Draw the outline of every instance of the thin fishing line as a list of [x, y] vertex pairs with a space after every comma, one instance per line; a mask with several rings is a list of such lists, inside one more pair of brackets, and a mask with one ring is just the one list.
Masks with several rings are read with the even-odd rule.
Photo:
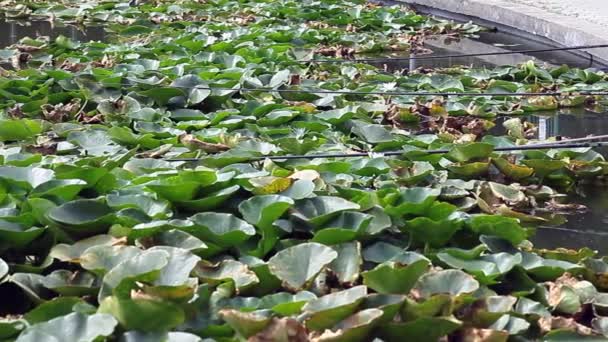
[[313, 59], [307, 61], [299, 60], [296, 62], [309, 63], [347, 63], [351, 62], [358, 63], [356, 62], [367, 63], [383, 63], [399, 61], [424, 60], [459, 58], [475, 57], [520, 54], [525, 54], [549, 52], [560, 51], [568, 51], [588, 49], [608, 48], [608, 44], [600, 44], [596, 45], [586, 45], [567, 47], [556, 48], [534, 49], [507, 51], [479, 53], [461, 54], [428, 56], [424, 55], [420, 56], [398, 57], [388, 58], [366, 58], [344, 59], [321, 59], [317, 60]]
[[607, 236], [608, 236], [608, 232], [592, 231], [584, 231], [578, 230], [559, 227], [541, 226], [535, 228], [538, 228], [536, 229], [553, 230], [560, 231], [578, 234], [586, 235]]
[[608, 96], [608, 91], [587, 91], [565, 92], [526, 92], [504, 93], [487, 93], [465, 92], [427, 92], [405, 91], [357, 91], [329, 90], [323, 89], [319, 90], [305, 89], [284, 89], [262, 88], [236, 88], [220, 87], [198, 86], [189, 87], [185, 86], [166, 86], [170, 88], [209, 90], [251, 92], [267, 92], [290, 93], [327, 94], [352, 95], [366, 95], [389, 96], [458, 96], [462, 97], [466, 96], [473, 97], [522, 97], [545, 96], [567, 97], [572, 96]]
[[[400, 156], [410, 152], [412, 153], [431, 154], [444, 154], [450, 152], [452, 149], [438, 149], [434, 150], [393, 151], [383, 152], [368, 152], [346, 153], [331, 153], [307, 155], [279, 155], [255, 157], [246, 158], [244, 161], [261, 161], [267, 159], [271, 160], [316, 159], [347, 158], [368, 157], [375, 154], [379, 156]], [[500, 147], [494, 148], [493, 152], [504, 152], [529, 150], [548, 149], [582, 148], [587, 147], [595, 147], [608, 145], [608, 142], [591, 142], [589, 143], [583, 143], [567, 144], [563, 143], [537, 144], [509, 147]], [[195, 162], [205, 160], [202, 158], [167, 158], [166, 161], [175, 162]]]

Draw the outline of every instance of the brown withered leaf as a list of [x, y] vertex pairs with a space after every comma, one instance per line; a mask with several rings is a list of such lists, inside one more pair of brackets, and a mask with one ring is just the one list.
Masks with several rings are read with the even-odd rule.
[[164, 155], [170, 151], [173, 146], [174, 145], [168, 144], [164, 145], [163, 145], [158, 148], [153, 150], [147, 151], [137, 154], [138, 157], [143, 158], [154, 158], [152, 159], [160, 158]]
[[26, 116], [22, 110], [22, 106], [19, 104], [14, 105], [14, 106], [7, 109], [6, 112], [9, 117], [13, 119], [20, 119]]
[[102, 68], [112, 68], [115, 64], [115, 60], [106, 54], [103, 57], [100, 61], [95, 61], [91, 62], [91, 65], [95, 67]]
[[12, 57], [11, 62], [12, 67], [18, 70], [19, 70], [25, 67], [28, 62], [32, 59], [32, 55], [28, 53], [24, 52], [20, 52]]
[[290, 318], [277, 318], [275, 317], [265, 329], [253, 336], [249, 337], [248, 342], [305, 342], [310, 341], [308, 337], [308, 331], [304, 326], [294, 319]]
[[66, 70], [64, 71], [77, 72], [82, 70], [87, 66], [83, 63], [74, 63], [67, 60], [65, 60], [59, 67], [59, 69]]
[[325, 29], [330, 27], [330, 25], [322, 21], [310, 21], [306, 23], [306, 26], [312, 29]]
[[58, 142], [49, 141], [39, 144], [26, 146], [26, 150], [31, 153], [39, 154], [44, 155], [55, 155], [57, 151], [57, 148]]
[[291, 74], [289, 84], [292, 85], [299, 85], [301, 82], [301, 75], [297, 74]]
[[352, 48], [343, 46], [336, 47], [322, 47], [315, 50], [315, 54], [319, 54], [327, 57], [342, 58], [348, 59], [349, 58], [353, 58], [356, 53], [356, 50]]
[[591, 328], [578, 323], [572, 318], [568, 318], [559, 316], [552, 316], [550, 317], [541, 317], [538, 322], [539, 327], [543, 333], [547, 333], [553, 330], [560, 329], [570, 330], [582, 335], [592, 335], [593, 333]]
[[20, 52], [24, 52], [28, 53], [40, 51], [46, 46], [42, 45], [44, 46], [35, 46], [20, 44], [16, 44], [11, 47], [15, 49], [16, 49]]
[[85, 114], [81, 112], [76, 118], [79, 122], [81, 122], [85, 124], [100, 124], [104, 122], [105, 118], [103, 114], [98, 114], [91, 116], [85, 115]]
[[208, 153], [217, 153], [226, 151], [230, 149], [227, 145], [215, 143], [208, 143], [196, 138], [193, 134], [184, 134], [179, 137], [180, 142], [185, 146], [191, 149], [196, 150], [201, 150]]
[[460, 332], [458, 341], [465, 342], [506, 342], [509, 337], [509, 333], [506, 331], [489, 329], [471, 328], [473, 327], [464, 329]]
[[63, 122], [70, 119], [73, 116], [77, 115], [81, 107], [81, 102], [79, 98], [73, 98], [69, 103], [65, 104], [55, 104], [57, 105], [46, 104], [41, 106], [43, 116], [46, 120], [57, 123], [59, 122]]
[[589, 211], [588, 207], [584, 205], [576, 203], [570, 203], [564, 204], [557, 202], [555, 198], [554, 198], [547, 202], [546, 201], [544, 208], [541, 209], [556, 213], [568, 214], [575, 213], [584, 213]]

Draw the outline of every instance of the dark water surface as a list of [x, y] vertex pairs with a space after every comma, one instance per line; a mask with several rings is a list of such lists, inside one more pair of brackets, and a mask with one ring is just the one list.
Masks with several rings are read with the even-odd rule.
[[560, 224], [555, 224], [543, 225], [538, 228], [535, 236], [532, 240], [537, 247], [542, 248], [548, 248], [565, 247], [577, 249], [584, 247], [588, 247], [598, 251], [603, 255], [608, 255], [608, 186], [605, 185], [601, 186], [586, 186], [578, 191], [580, 193], [568, 195], [569, 202], [579, 203], [587, 206], [590, 210], [584, 214], [570, 215], [557, 219], [566, 219], [567, 222]]
[[16, 43], [21, 39], [25, 37], [35, 38], [38, 36], [48, 36], [51, 38], [55, 38], [61, 35], [65, 36], [73, 40], [82, 42], [104, 40], [105, 36], [103, 27], [87, 27], [81, 28], [74, 26], [70, 26], [59, 23], [52, 23], [48, 21], [33, 21], [29, 22], [19, 21], [6, 21], [0, 17], [0, 49]]
[[[597, 186], [583, 188], [576, 194], [569, 195], [569, 201], [586, 205], [591, 211], [581, 214], [557, 217], [558, 222], [539, 228], [533, 241], [537, 246], [545, 248], [566, 247], [574, 248], [587, 247], [598, 250], [603, 254], [608, 254], [608, 186]], [[591, 60], [585, 54], [568, 52], [549, 52], [544, 53], [455, 58], [395, 62], [388, 65], [388, 69], [408, 69], [422, 67], [452, 67], [456, 66], [491, 67], [499, 65], [515, 65], [532, 59], [541, 64], [557, 65], [566, 64], [574, 67], [589, 68], [607, 68]], [[538, 125], [537, 138], [542, 139], [558, 135], [571, 138], [595, 135], [608, 134], [608, 126], [607, 113], [600, 114], [587, 112], [583, 109], [576, 109], [530, 115], [523, 118]], [[426, 46], [431, 49], [434, 56], [522, 50], [529, 49], [542, 49], [550, 46], [502, 33], [484, 32], [474, 39], [466, 38], [455, 40], [451, 38], [440, 37], [426, 40]], [[43, 21], [27, 22], [11, 22], [0, 19], [0, 48], [14, 44], [24, 37], [50, 36], [52, 38], [63, 35], [77, 41], [103, 41], [106, 37], [103, 27], [89, 27], [81, 28]], [[506, 118], [499, 118], [497, 122], [498, 128]], [[398, 55], [389, 55], [385, 57], [398, 57]], [[494, 134], [502, 134], [498, 131]]]
[[[444, 35], [430, 36], [425, 41], [425, 46], [429, 51], [418, 55], [419, 59], [408, 61], [400, 61], [392, 63], [386, 67], [393, 70], [400, 69], [413, 69], [422, 67], [431, 68], [444, 68], [461, 66], [482, 67], [490, 68], [503, 65], [516, 65], [533, 59], [539, 64], [555, 66], [566, 64], [572, 67], [607, 69], [608, 65], [594, 59], [586, 51], [563, 51], [516, 53], [501, 55], [425, 59], [425, 57], [438, 56], [448, 56], [497, 52], [515, 52], [525, 50], [534, 50], [555, 48], [555, 46], [524, 39], [502, 32], [480, 32], [477, 37], [469, 38], [456, 38]], [[408, 57], [402, 53], [385, 54], [383, 57]]]

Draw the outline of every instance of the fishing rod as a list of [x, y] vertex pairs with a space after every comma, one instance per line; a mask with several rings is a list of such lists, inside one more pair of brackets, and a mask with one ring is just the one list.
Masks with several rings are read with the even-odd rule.
[[577, 46], [556, 48], [534, 49], [507, 51], [463, 54], [443, 55], [429, 55], [401, 57], [381, 58], [366, 58], [344, 59], [312, 59], [307, 61], [303, 60], [300, 60], [296, 62], [309, 63], [359, 63], [388, 63], [398, 61], [425, 60], [441, 59], [460, 58], [475, 57], [520, 54], [525, 54], [549, 52], [562, 51], [568, 51], [589, 49], [608, 48], [608, 44], [599, 44], [595, 45], [583, 45]]
[[302, 89], [285, 89], [263, 88], [238, 88], [220, 87], [198, 86], [188, 87], [190, 86], [168, 86], [175, 88], [192, 90], [193, 89], [206, 90], [250, 92], [267, 92], [290, 93], [328, 94], [345, 95], [366, 95], [389, 96], [458, 96], [463, 97], [467, 96], [472, 97], [523, 97], [546, 96], [564, 97], [575, 96], [608, 96], [608, 91], [587, 91], [565, 92], [534, 92], [494, 93], [460, 92], [427, 92], [405, 91], [354, 91], [334, 90], [320, 89], [322, 90]]
[[[400, 156], [410, 152], [417, 152], [425, 154], [442, 154], [449, 153], [452, 149], [437, 149], [433, 150], [394, 151], [382, 152], [367, 152], [345, 153], [331, 153], [307, 155], [280, 155], [253, 157], [247, 158], [246, 161], [261, 161], [266, 159], [273, 160], [316, 159], [347, 158], [368, 157], [374, 154], [385, 156]], [[499, 152], [506, 152], [545, 149], [560, 149], [573, 148], [596, 147], [608, 145], [608, 141], [594, 142], [564, 143], [562, 143], [538, 144], [508, 147], [497, 147], [492, 151]], [[166, 161], [173, 162], [195, 162], [205, 160], [202, 158], [167, 158]]]

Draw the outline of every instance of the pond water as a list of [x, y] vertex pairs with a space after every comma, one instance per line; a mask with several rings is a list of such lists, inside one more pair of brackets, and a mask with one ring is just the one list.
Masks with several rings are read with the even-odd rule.
[[[599, 251], [604, 255], [608, 255], [608, 186], [603, 185], [581, 187], [568, 196], [567, 202], [583, 204], [589, 209], [587, 212], [560, 217], [566, 222], [540, 227], [533, 241], [535, 245], [547, 248], [558, 246], [566, 246], [572, 248], [581, 248], [586, 246]], [[526, 117], [527, 120], [536, 124], [538, 128], [536, 138], [559, 136], [572, 138], [608, 134], [608, 120], [606, 120], [606, 113], [598, 114], [591, 114], [582, 109], [578, 109], [549, 113], [540, 113]], [[608, 146], [595, 149], [608, 158]]]
[[[547, 248], [562, 246], [573, 248], [588, 247], [599, 250], [603, 254], [608, 254], [608, 192], [608, 188], [596, 188], [581, 189], [577, 194], [570, 195], [570, 201], [586, 205], [591, 209], [588, 213], [560, 217], [561, 223], [539, 227], [534, 242], [537, 246]], [[550, 52], [525, 55], [521, 54], [494, 56], [453, 58], [396, 62], [386, 66], [390, 69], [408, 69], [420, 67], [449, 67], [456, 66], [491, 67], [499, 65], [514, 65], [533, 59], [539, 62], [554, 65], [567, 64], [571, 66], [586, 68], [591, 67], [603, 69], [608, 66], [591, 61], [585, 54], [569, 52]], [[583, 137], [589, 135], [608, 134], [608, 121], [603, 114], [591, 113], [580, 109], [535, 114], [523, 117], [539, 126], [536, 137], [542, 139], [558, 135], [565, 137]], [[454, 40], [453, 38], [428, 38], [425, 45], [432, 50], [431, 56], [524, 50], [525, 49], [542, 49], [550, 46], [498, 32], [483, 32], [476, 38], [466, 38]], [[62, 35], [78, 41], [104, 40], [106, 36], [103, 27], [90, 27], [82, 28], [43, 21], [27, 22], [13, 22], [0, 19], [0, 48], [14, 44], [24, 37], [49, 36], [53, 38]], [[497, 127], [507, 118], [497, 118]], [[494, 134], [504, 134], [497, 130]]]
[[567, 247], [576, 249], [586, 247], [597, 250], [603, 255], [608, 255], [608, 190], [604, 187], [585, 186], [578, 190], [578, 193], [572, 194], [568, 196], [568, 201], [585, 205], [589, 208], [589, 211], [583, 214], [571, 215], [559, 218], [568, 220], [562, 224], [544, 225], [538, 227], [535, 237], [532, 239], [536, 247], [543, 248], [554, 248], [557, 246]]
[[[489, 68], [502, 65], [516, 65], [531, 60], [535, 61], [540, 64], [555, 66], [565, 64], [572, 67], [587, 68], [607, 69], [608, 65], [591, 57], [588, 53], [581, 51], [564, 51], [538, 52], [522, 54], [517, 53], [502, 55], [440, 58], [426, 59], [426, 57], [434, 57], [496, 52], [496, 53], [555, 48], [547, 44], [524, 39], [502, 32], [480, 32], [477, 37], [467, 38], [458, 38], [442, 35], [427, 37], [424, 45], [429, 51], [425, 53], [418, 55], [419, 59], [408, 61], [395, 61], [386, 66], [390, 70], [425, 68], [446, 68], [458, 66], [487, 67]], [[400, 53], [365, 56], [366, 57], [407, 57]]]
[[38, 36], [47, 36], [55, 38], [61, 35], [65, 36], [77, 41], [89, 41], [104, 40], [105, 34], [103, 27], [91, 27], [81, 28], [74, 26], [63, 25], [59, 23], [54, 23], [47, 21], [33, 21], [29, 22], [17, 21], [6, 21], [0, 17], [0, 48], [2, 48], [18, 42], [21, 38], [28, 37], [34, 38]]

